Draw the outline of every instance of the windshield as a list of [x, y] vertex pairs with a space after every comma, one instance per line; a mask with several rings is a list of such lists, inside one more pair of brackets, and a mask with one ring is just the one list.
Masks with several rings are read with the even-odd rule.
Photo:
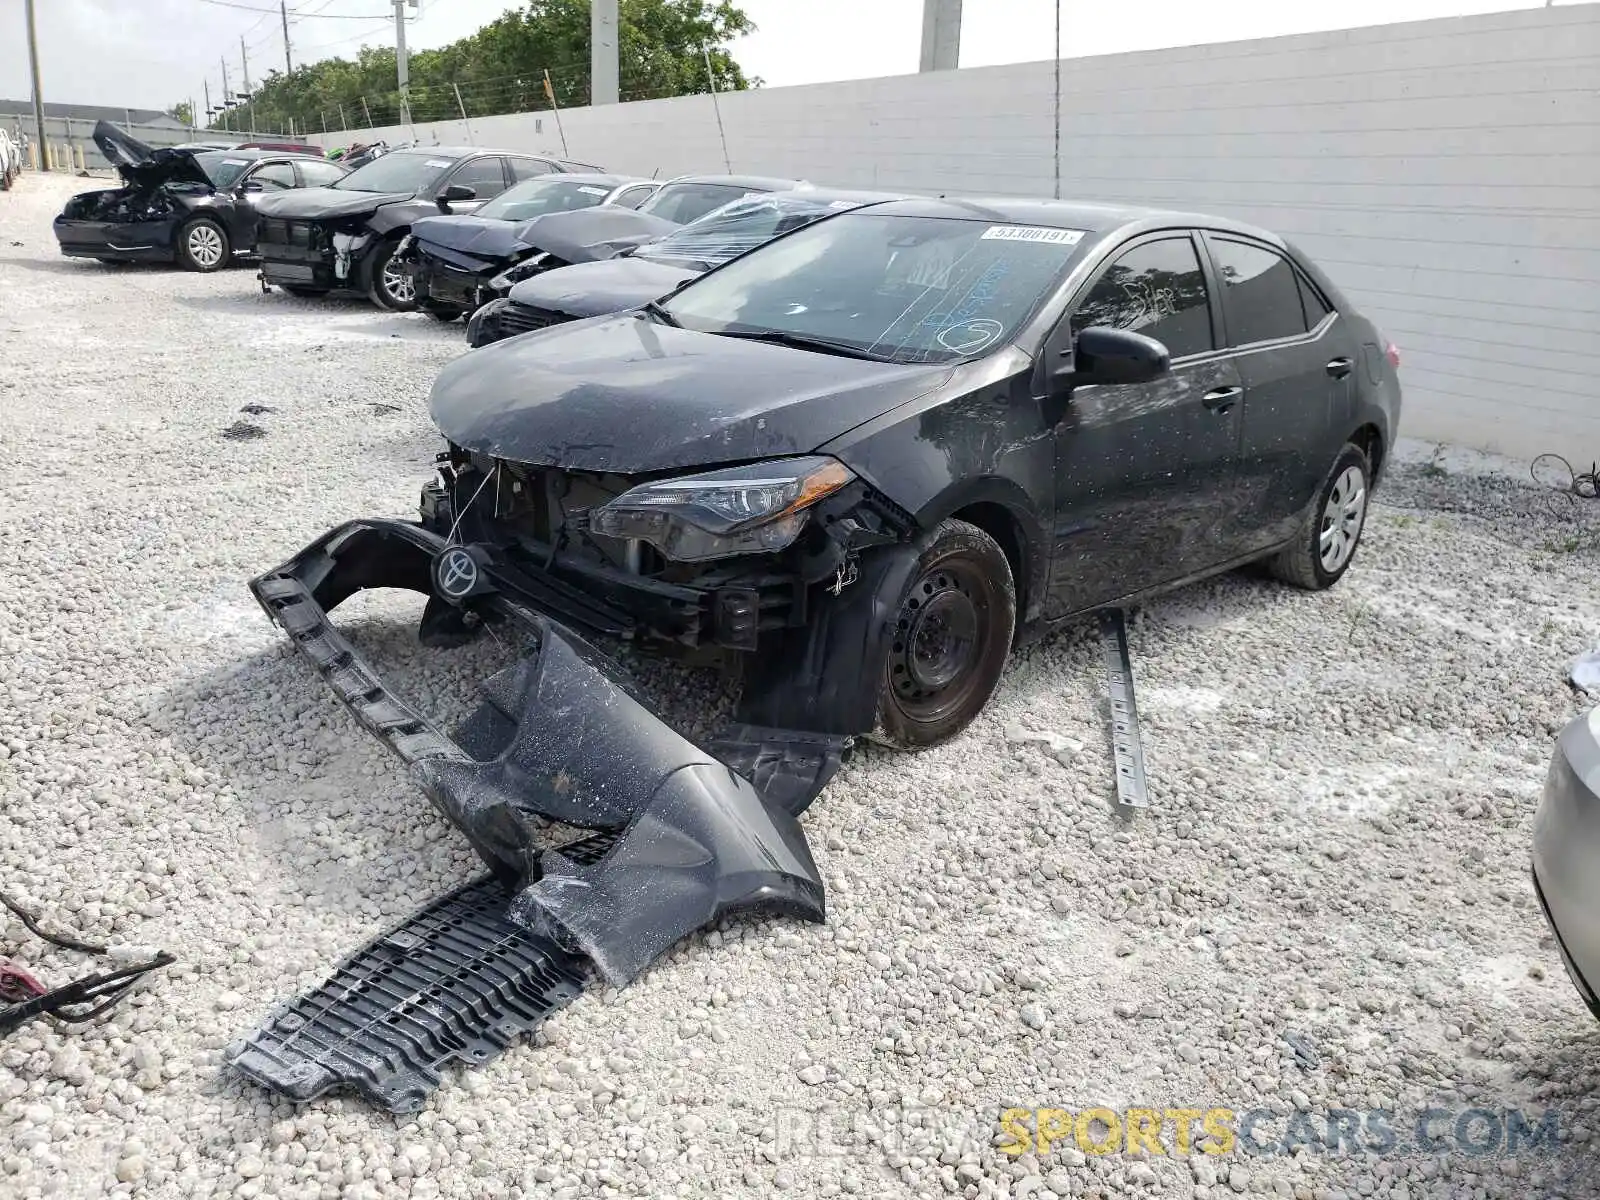
[[720, 265], [778, 235], [800, 227], [840, 209], [855, 207], [853, 202], [842, 201], [828, 202], [784, 196], [763, 195], [739, 200], [726, 204], [680, 230], [640, 247], [634, 256], [671, 265], [686, 265], [707, 270]]
[[424, 152], [390, 152], [360, 167], [333, 185], [337, 189], [379, 193], [417, 193], [431, 188], [455, 164], [453, 159], [433, 157]]
[[549, 213], [582, 209], [600, 204], [611, 191], [603, 185], [548, 179], [534, 179], [514, 186], [479, 208], [475, 216], [510, 221], [521, 221]]
[[252, 164], [254, 160], [236, 156], [224, 151], [196, 153], [194, 159], [213, 186], [219, 189], [225, 189], [231, 186]]
[[691, 330], [735, 336], [775, 335], [801, 341], [811, 339], [897, 362], [939, 362], [975, 355], [1003, 342], [1026, 320], [1061, 276], [1084, 233], [1072, 230], [1034, 228], [955, 218], [878, 215], [859, 211], [818, 223], [767, 245], [692, 284], [660, 307], [668, 318]]
[[637, 210], [679, 224], [689, 224], [724, 204], [751, 194], [751, 189], [731, 184], [678, 182], [666, 184]]

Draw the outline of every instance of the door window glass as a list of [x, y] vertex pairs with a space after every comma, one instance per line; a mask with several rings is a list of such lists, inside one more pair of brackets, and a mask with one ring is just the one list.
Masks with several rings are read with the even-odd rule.
[[1304, 276], [1299, 276], [1299, 286], [1308, 329], [1314, 329], [1331, 310], [1321, 297]]
[[1298, 276], [1288, 261], [1280, 255], [1263, 247], [1213, 236], [1209, 241], [1214, 261], [1223, 282], [1224, 302], [1230, 342], [1234, 345], [1243, 345], [1304, 334], [1307, 329]]
[[446, 182], [446, 186], [460, 185], [473, 188], [477, 200], [485, 200], [498, 195], [505, 187], [502, 160], [497, 157], [475, 159], [465, 163], [452, 174]]
[[1131, 330], [1162, 341], [1173, 358], [1214, 350], [1214, 346], [1205, 276], [1190, 238], [1181, 236], [1142, 244], [1119, 256], [1093, 286], [1071, 320], [1073, 335], [1085, 328], [1096, 326]]
[[292, 189], [297, 185], [293, 165], [286, 162], [265, 164], [248, 177], [250, 181], [260, 182], [264, 191], [273, 192]]
[[530, 158], [511, 158], [510, 162], [514, 178], [519, 182], [553, 173], [559, 173], [559, 169], [552, 163], [546, 160]]

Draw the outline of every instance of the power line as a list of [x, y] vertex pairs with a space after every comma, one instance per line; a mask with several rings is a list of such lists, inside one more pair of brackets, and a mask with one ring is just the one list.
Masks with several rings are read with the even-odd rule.
[[[289, 10], [289, 16], [299, 19], [329, 19], [372, 20], [377, 19], [375, 14], [339, 14], [320, 11], [310, 12], [299, 10]], [[238, 3], [234, 0], [196, 0], [200, 3], [270, 15], [279, 15], [279, 10], [259, 7]]]

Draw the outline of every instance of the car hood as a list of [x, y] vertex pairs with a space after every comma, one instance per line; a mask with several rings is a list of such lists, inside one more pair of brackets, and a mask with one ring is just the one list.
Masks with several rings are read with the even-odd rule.
[[517, 304], [580, 317], [586, 317], [618, 312], [664, 295], [683, 282], [701, 273], [696, 267], [675, 267], [630, 256], [601, 261], [578, 264], [542, 273], [515, 285], [509, 292], [510, 299]]
[[515, 462], [630, 474], [715, 465], [811, 451], [852, 428], [922, 396], [950, 374], [948, 365], [901, 365], [867, 361], [684, 330], [633, 315], [618, 315], [565, 325], [497, 342], [456, 359], [439, 375], [429, 398], [430, 413], [441, 434], [463, 449]]
[[152, 188], [169, 183], [197, 183], [211, 187], [211, 182], [195, 159], [193, 151], [169, 148], [153, 148], [135, 139], [109, 122], [100, 120], [93, 130], [92, 137], [101, 154], [114, 166], [125, 183], [134, 187]]
[[411, 229], [414, 240], [487, 259], [496, 259], [511, 256], [519, 247], [516, 235], [521, 223], [466, 215], [426, 216], [414, 222]]
[[409, 201], [414, 198], [414, 193], [373, 193], [330, 188], [307, 188], [291, 190], [263, 197], [256, 203], [257, 213], [278, 218], [307, 219], [336, 219], [374, 212], [384, 205]]
[[612, 258], [624, 250], [674, 231], [681, 226], [665, 219], [618, 206], [598, 206], [567, 212], [547, 214], [530, 220], [519, 236], [521, 243], [551, 254], [569, 263], [582, 263]]

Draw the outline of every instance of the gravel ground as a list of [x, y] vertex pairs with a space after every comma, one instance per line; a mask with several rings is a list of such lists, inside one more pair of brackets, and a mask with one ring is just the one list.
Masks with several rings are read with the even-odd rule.
[[[1579, 709], [1563, 671], [1600, 631], [1600, 507], [1562, 500], [1475, 457], [1412, 446], [1376, 510], [1352, 575], [1329, 595], [1308, 595], [1237, 574], [1150, 605], [1131, 628], [1154, 807], [1129, 824], [1113, 815], [1097, 646], [1088, 631], [1067, 632], [1018, 656], [991, 710], [956, 744], [912, 758], [864, 749], [804, 820], [830, 891], [826, 926], [754, 921], [696, 934], [622, 993], [595, 991], [482, 1071], [451, 1075], [422, 1114], [397, 1120], [346, 1097], [297, 1109], [223, 1071], [220, 1051], [290, 993], [318, 983], [338, 957], [479, 868], [466, 845], [285, 648], [249, 599], [244, 581], [344, 518], [410, 512], [436, 446], [423, 403], [432, 375], [463, 348], [461, 331], [349, 303], [262, 296], [249, 268], [208, 276], [63, 261], [48, 222], [78, 180], [26, 178], [0, 201], [0, 450], [9, 466], [10, 528], [0, 545], [0, 885], [92, 939], [172, 950], [181, 961], [101, 1024], [67, 1029], [36, 1022], [0, 1044], [0, 1195], [309, 1196], [1100, 1196], [1600, 1196], [1600, 1035], [1565, 978], [1528, 882], [1529, 826], [1556, 730]], [[1215, 1155], [1148, 1152], [1084, 1155], [1069, 1139], [1016, 1158], [996, 1146], [1000, 1109], [1269, 1109], [1280, 1137], [1291, 1112], [1390, 1109], [1402, 1142], [1386, 1154]], [[419, 602], [378, 595], [342, 620], [381, 667], [435, 712], [460, 712], [505, 650], [421, 651], [411, 633]], [[1556, 1111], [1561, 1141], [1507, 1158], [1418, 1149], [1406, 1136], [1426, 1108]], [[685, 723], [705, 724], [717, 681], [647, 666], [646, 683]], [[12, 920], [2, 943], [53, 982], [85, 970], [81, 956], [44, 949]]]

